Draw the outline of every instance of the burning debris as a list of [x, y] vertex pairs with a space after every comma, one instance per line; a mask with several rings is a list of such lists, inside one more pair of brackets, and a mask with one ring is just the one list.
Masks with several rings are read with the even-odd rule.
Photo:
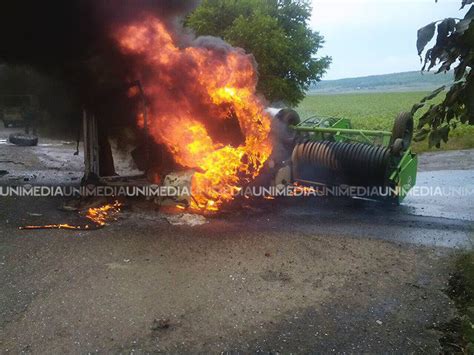
[[[58, 77], [71, 91], [76, 106], [97, 120], [99, 176], [115, 176], [114, 162], [108, 138], [130, 139], [121, 146], [132, 145], [136, 148], [134, 160], [147, 160], [150, 150], [153, 157], [138, 169], [153, 177], [153, 183], [159, 183], [170, 171], [194, 169], [190, 210], [202, 212], [218, 211], [222, 205], [232, 200], [235, 191], [251, 183], [260, 173], [272, 150], [270, 138], [270, 115], [264, 111], [264, 99], [256, 95], [257, 73], [255, 59], [241, 49], [232, 47], [220, 39], [211, 37], [195, 37], [181, 26], [183, 17], [197, 5], [198, 1], [188, 0], [169, 1], [159, 0], [141, 0], [113, 3], [102, 0], [72, 0], [61, 3], [35, 2], [23, 29], [32, 36], [3, 36], [5, 47], [0, 59], [10, 64], [30, 66], [43, 73]], [[8, 12], [21, 15], [25, 9], [21, 6], [13, 6]], [[142, 96], [131, 84], [139, 81]]]
[[149, 122], [145, 122], [143, 115], [138, 115], [137, 122], [140, 127], [145, 127], [156, 143], [164, 144], [180, 167], [197, 170], [192, 179], [192, 190], [191, 209], [202, 211], [217, 211], [223, 203], [233, 200], [233, 191], [251, 182], [259, 173], [272, 151], [272, 146], [269, 138], [270, 120], [262, 101], [256, 94], [257, 74], [253, 57], [240, 49], [233, 48], [217, 38], [199, 38], [182, 49], [178, 44], [175, 36], [162, 20], [149, 15], [144, 20], [119, 28], [116, 36], [123, 52], [136, 58], [136, 76], [140, 78], [149, 102]]
[[105, 226], [108, 222], [116, 220], [119, 213], [123, 205], [118, 201], [113, 202], [115, 203], [110, 204], [106, 204], [100, 207], [90, 208], [85, 212], [84, 216], [94, 224], [90, 225], [89, 224], [83, 225], [57, 224], [44, 225], [36, 226], [23, 226], [18, 228], [21, 230], [48, 229], [59, 229], [82, 230], [89, 230], [101, 228]]
[[172, 225], [182, 225], [195, 226], [202, 225], [207, 223], [207, 220], [201, 215], [185, 213], [177, 215], [172, 215], [165, 217], [168, 222]]

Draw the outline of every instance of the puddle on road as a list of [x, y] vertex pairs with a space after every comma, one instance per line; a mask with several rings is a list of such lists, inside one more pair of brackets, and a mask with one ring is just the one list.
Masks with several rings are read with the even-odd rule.
[[[71, 145], [75, 144], [74, 142], [64, 141], [56, 143], [40, 143], [36, 146], [41, 147], [58, 147], [66, 145]], [[14, 146], [14, 144], [9, 143], [7, 139], [0, 139], [0, 145], [9, 145]]]
[[412, 210], [411, 214], [422, 216], [436, 217], [470, 221], [474, 221], [474, 214], [472, 208], [474, 205], [474, 170], [442, 170], [440, 171], [427, 171], [418, 173], [416, 186], [410, 192], [402, 205], [408, 207]]

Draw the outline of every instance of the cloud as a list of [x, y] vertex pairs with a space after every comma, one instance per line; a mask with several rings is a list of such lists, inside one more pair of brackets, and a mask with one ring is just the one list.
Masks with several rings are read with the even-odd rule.
[[461, 0], [440, 0], [436, 3], [431, 0], [313, 0], [313, 15], [311, 21], [312, 28], [320, 32], [326, 38], [326, 44], [320, 54], [333, 56], [333, 63], [327, 75], [326, 79], [395, 72], [420, 69], [419, 60], [416, 53], [415, 43], [417, 30], [426, 24], [447, 17], [460, 17], [467, 9], [463, 12], [459, 11]]

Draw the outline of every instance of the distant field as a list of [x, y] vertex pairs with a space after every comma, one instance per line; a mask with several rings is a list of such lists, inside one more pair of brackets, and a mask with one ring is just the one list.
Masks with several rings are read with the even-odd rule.
[[[426, 95], [426, 92], [393, 92], [391, 93], [366, 93], [323, 95], [308, 95], [304, 101], [300, 104], [297, 110], [302, 118], [304, 118], [314, 115], [340, 117], [350, 118], [355, 128], [391, 130], [394, 118], [401, 111], [409, 111], [413, 105]], [[474, 148], [474, 126], [467, 127], [463, 126], [452, 132], [450, 139], [446, 145], [442, 145], [442, 149], [461, 149]], [[415, 143], [413, 147], [416, 152], [428, 151], [428, 143], [425, 141], [419, 143]]]
[[318, 94], [325, 93], [329, 94], [350, 93], [356, 92], [360, 93], [373, 92], [408, 92], [413, 91], [418, 92], [431, 91], [443, 85], [447, 85], [453, 82], [454, 76], [452, 71], [445, 74], [435, 74], [431, 72], [410, 71], [412, 72], [406, 72], [353, 78], [349, 78], [334, 80], [324, 80], [315, 84], [309, 91]]

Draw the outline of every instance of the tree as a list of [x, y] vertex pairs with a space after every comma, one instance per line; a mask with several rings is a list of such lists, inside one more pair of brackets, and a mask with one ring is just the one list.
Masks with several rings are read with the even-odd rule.
[[304, 98], [305, 92], [312, 83], [319, 81], [331, 62], [331, 57], [315, 58], [324, 41], [323, 37], [317, 32], [312, 31], [308, 24], [312, 9], [309, 1], [305, 0], [203, 0], [202, 4], [186, 19], [186, 25], [192, 28], [197, 35], [209, 35], [221, 37], [233, 46], [240, 47], [253, 54], [258, 64], [259, 80], [258, 89], [269, 101], [274, 102], [282, 101], [290, 105], [296, 105]]
[[[448, 18], [430, 23], [418, 31], [417, 47], [420, 58], [426, 46], [437, 32], [436, 42], [433, 47], [427, 50], [424, 57], [422, 70], [429, 70], [435, 67], [439, 66], [437, 73], [449, 71], [454, 66], [454, 82], [450, 87], [441, 103], [437, 104], [430, 104], [419, 120], [418, 131], [414, 139], [419, 141], [429, 137], [429, 145], [439, 147], [442, 141], [446, 143], [450, 131], [460, 124], [467, 124], [474, 125], [474, 73], [472, 69], [474, 64], [474, 5], [471, 5], [463, 19]], [[434, 91], [413, 107], [412, 112], [414, 113], [419, 109], [428, 105], [430, 101], [446, 89], [444, 86]], [[461, 9], [468, 5], [472, 4], [474, 0], [463, 0]]]

